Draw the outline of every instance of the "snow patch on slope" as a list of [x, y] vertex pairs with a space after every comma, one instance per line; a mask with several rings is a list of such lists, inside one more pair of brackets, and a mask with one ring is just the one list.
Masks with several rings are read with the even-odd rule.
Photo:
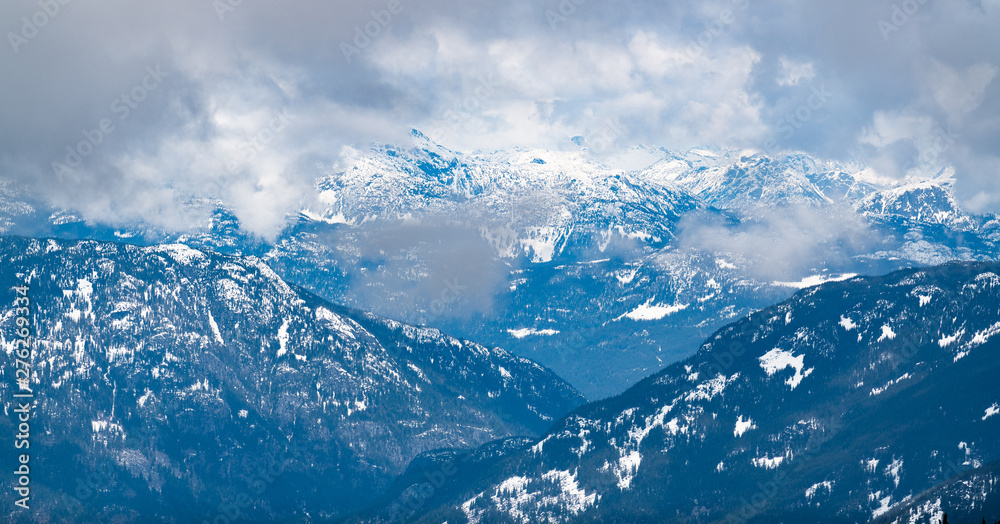
[[560, 331], [551, 329], [546, 329], [538, 330], [534, 328], [520, 328], [522, 329], [507, 330], [508, 333], [515, 338], [520, 339], [533, 335], [550, 336], [555, 335], [560, 333]]
[[945, 348], [959, 340], [965, 332], [964, 329], [960, 329], [959, 331], [954, 334], [949, 336], [945, 336], [940, 339], [938, 343], [941, 348]]
[[752, 462], [755, 467], [766, 469], [776, 469], [781, 466], [785, 459], [784, 456], [767, 457], [765, 456], [752, 459]]
[[636, 308], [636, 309], [617, 318], [616, 320], [626, 317], [636, 321], [644, 321], [659, 320], [673, 314], [688, 308], [690, 304], [670, 305], [653, 305], [651, 300]]
[[812, 499], [817, 493], [820, 488], [824, 488], [827, 492], [831, 492], [834, 483], [830, 481], [824, 481], [813, 485], [805, 491], [805, 495], [807, 499]]
[[222, 337], [219, 327], [212, 314], [209, 310], [208, 315], [209, 324], [212, 330], [215, 340], [221, 345], [225, 345], [225, 342]]
[[789, 367], [794, 368], [795, 374], [784, 382], [793, 390], [801, 383], [802, 379], [810, 375], [814, 368], [803, 371], [804, 365], [804, 354], [796, 356], [791, 352], [779, 348], [775, 348], [758, 358], [761, 367], [769, 377], [780, 371]]
[[289, 339], [288, 332], [289, 322], [286, 318], [279, 330], [278, 335], [278, 339], [280, 347], [278, 351], [276, 356], [280, 357], [287, 353], [287, 344]]
[[756, 426], [752, 419], [748, 417], [744, 422], [742, 414], [737, 419], [734, 431], [734, 436], [738, 437], [742, 436], [745, 432], [749, 430], [756, 429]]
[[830, 282], [837, 282], [850, 279], [856, 277], [858, 274], [850, 273], [833, 276], [813, 275], [796, 282], [782, 282], [778, 281], [772, 282], [772, 285], [782, 287], [787, 287], [799, 289], [803, 289], [816, 286]]
[[887, 339], [891, 340], [895, 338], [896, 334], [890, 325], [883, 325], [881, 329], [882, 333], [877, 342], [881, 342]]

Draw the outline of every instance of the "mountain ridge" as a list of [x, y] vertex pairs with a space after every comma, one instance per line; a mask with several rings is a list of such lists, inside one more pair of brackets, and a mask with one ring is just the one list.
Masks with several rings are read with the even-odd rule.
[[[84, 236], [137, 243], [179, 242], [216, 252], [260, 256], [286, 279], [326, 299], [411, 324], [433, 327], [542, 362], [593, 400], [615, 394], [668, 363], [692, 354], [704, 337], [727, 322], [785, 298], [802, 285], [850, 274], [877, 274], [912, 266], [941, 264], [950, 260], [994, 260], [1000, 244], [1000, 221], [993, 215], [972, 215], [960, 209], [948, 171], [932, 179], [888, 180], [871, 168], [854, 162], [834, 162], [797, 153], [770, 154], [737, 148], [696, 148], [682, 153], [648, 147], [606, 158], [583, 151], [516, 149], [474, 153], [454, 151], [415, 132], [409, 144], [374, 144], [368, 149], [347, 149], [343, 161], [317, 181], [313, 203], [294, 212], [285, 231], [274, 242], [263, 242], [242, 231], [237, 217], [224, 209], [216, 209], [210, 226], [180, 235], [137, 227], [124, 231], [58, 218], [60, 236]], [[591, 355], [606, 362], [606, 372], [596, 373], [574, 356]], [[201, 199], [198, 205], [214, 207], [222, 202]]]
[[[281, 483], [271, 482], [238, 512], [248, 519], [331, 518], [357, 508], [384, 488], [417, 453], [445, 445], [470, 446], [504, 436], [540, 432], [553, 420], [585, 399], [551, 372], [524, 358], [425, 329], [344, 311], [320, 298], [288, 285], [260, 260], [204, 253], [182, 245], [140, 247], [124, 244], [46, 240], [5, 237], [0, 242], [0, 281], [5, 289], [27, 284], [34, 321], [34, 392], [32, 458], [35, 517], [80, 522], [121, 518], [127, 521], [210, 520], [247, 494], [262, 471], [281, 470]], [[13, 360], [13, 309], [0, 313], [0, 344], [9, 360]], [[14, 435], [15, 419], [8, 401], [0, 426]], [[9, 399], [15, 384], [6, 366], [0, 388]], [[15, 461], [13, 446], [0, 454], [9, 464]], [[98, 487], [87, 484], [96, 471], [103, 475]]]
[[[957, 263], [931, 268], [904, 270], [880, 277], [857, 277], [800, 291], [791, 298], [722, 329], [706, 341], [699, 353], [643, 380], [620, 395], [579, 408], [556, 423], [544, 437], [528, 442], [483, 471], [474, 463], [458, 473], [408, 521], [503, 522], [557, 521], [648, 522], [667, 520], [685, 522], [850, 521], [927, 522], [947, 511], [952, 519], [978, 518], [1000, 509], [1000, 478], [988, 466], [1000, 457], [994, 436], [1000, 419], [989, 415], [1000, 394], [991, 378], [1000, 368], [997, 356], [1000, 327], [1000, 266], [994, 263]], [[962, 475], [976, 479], [986, 492], [952, 490], [947, 498], [966, 507], [933, 505], [945, 485], [962, 486]], [[403, 504], [408, 486], [396, 488], [396, 503]], [[916, 328], [930, 323], [933, 332]]]

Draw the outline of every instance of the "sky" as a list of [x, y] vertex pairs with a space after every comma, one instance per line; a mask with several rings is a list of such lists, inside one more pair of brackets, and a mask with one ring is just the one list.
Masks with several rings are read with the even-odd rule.
[[952, 165], [959, 199], [972, 212], [1000, 211], [1000, 0], [850, 0], [819, 2], [741, 0], [677, 1], [515, 0], [503, 2], [411, 0], [320, 1], [316, 0], [173, 0], [169, 2], [10, 0], [0, 4], [0, 27], [6, 35], [0, 54], [0, 175], [24, 184], [52, 204], [72, 209], [90, 220], [119, 223], [137, 220], [180, 230], [206, 218], [193, 201], [217, 197], [231, 207], [247, 229], [268, 238], [280, 231], [287, 213], [308, 205], [315, 179], [338, 168], [345, 145], [363, 149], [373, 142], [402, 143], [412, 127], [451, 149], [489, 151], [513, 146], [567, 150], [578, 135], [612, 153], [638, 144], [677, 150], [701, 146], [751, 148], [766, 152], [799, 151], [834, 160], [862, 160], [886, 177], [931, 176]]

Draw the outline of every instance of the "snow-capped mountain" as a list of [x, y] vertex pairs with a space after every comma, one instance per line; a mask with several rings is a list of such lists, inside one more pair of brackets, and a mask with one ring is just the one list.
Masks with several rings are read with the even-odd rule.
[[977, 225], [975, 218], [965, 214], [951, 192], [951, 179], [937, 180], [926, 180], [867, 194], [859, 201], [858, 208], [864, 213], [872, 216], [905, 221], [914, 224], [943, 225], [958, 231], [976, 230]]
[[[914, 265], [940, 264], [950, 260], [995, 259], [1000, 232], [996, 218], [964, 214], [954, 199], [951, 179], [887, 182], [863, 166], [822, 161], [802, 155], [768, 156], [752, 151], [702, 148], [681, 153], [645, 148], [646, 168], [618, 169], [614, 158], [600, 163], [582, 152], [519, 150], [469, 154], [450, 151], [415, 132], [410, 147], [374, 146], [370, 152], [351, 151], [342, 169], [319, 183], [320, 198], [326, 208], [307, 210], [265, 257], [280, 274], [329, 299], [505, 347], [548, 365], [591, 398], [607, 397], [667, 364], [695, 352], [698, 343], [727, 321], [785, 298], [800, 287], [853, 274], [877, 274]], [[480, 284], [450, 303], [437, 300], [445, 274], [461, 274]], [[768, 244], [792, 232], [774, 251], [791, 250], [786, 257], [766, 252]], [[591, 358], [605, 363], [599, 371], [589, 364]], [[808, 242], [796, 252], [787, 245]]]
[[1000, 516], [1000, 388], [995, 379], [1000, 370], [1000, 265], [993, 263], [956, 263], [933, 268], [896, 272], [884, 277], [859, 277], [802, 290], [786, 301], [728, 325], [706, 341], [696, 355], [645, 379], [621, 395], [584, 406], [558, 422], [541, 439], [510, 439], [475, 451], [435, 452], [418, 458], [385, 499], [363, 517], [378, 522], [400, 517], [415, 522], [852, 522], [932, 523], [947, 512], [952, 522], [992, 521]]
[[[276, 242], [264, 243], [241, 230], [236, 217], [219, 207], [202, 230], [178, 234], [137, 225], [124, 229], [86, 222], [0, 187], [0, 224], [6, 233], [124, 241], [133, 244], [4, 238], [2, 273], [8, 287], [31, 280], [38, 322], [37, 389], [48, 392], [38, 405], [37, 443], [42, 514], [54, 520], [137, 519], [171, 505], [188, 508], [184, 518], [203, 519], [228, 510], [273, 465], [283, 473], [239, 513], [247, 519], [339, 518], [370, 503], [394, 481], [380, 507], [357, 518], [493, 521], [578, 518], [625, 521], [767, 519], [773, 507], [825, 516], [828, 507], [845, 508], [837, 519], [916, 522], [962, 503], [995, 504], [997, 453], [982, 427], [996, 433], [996, 366], [987, 358], [997, 327], [996, 267], [981, 265], [950, 266], [871, 279], [854, 277], [957, 260], [996, 260], [1000, 219], [963, 213], [948, 178], [886, 182], [864, 166], [826, 162], [800, 155], [768, 156], [752, 151], [701, 148], [682, 153], [640, 147], [630, 159], [595, 160], [582, 151], [513, 150], [467, 154], [449, 150], [414, 132], [412, 144], [348, 152], [346, 163], [316, 184], [318, 207], [303, 208]], [[593, 400], [629, 390], [556, 422], [542, 440], [518, 435], [539, 434], [584, 399], [556, 373]], [[969, 381], [986, 384], [966, 399], [950, 393]], [[825, 281], [724, 330], [718, 328]], [[930, 399], [942, 398], [939, 411], [915, 412]], [[933, 429], [951, 424], [960, 441]], [[657, 514], [635, 513], [649, 501]], [[759, 495], [756, 484], [779, 487]], [[15, 342], [1, 338], [9, 357]]]
[[[802, 154], [768, 155], [749, 150], [704, 147], [680, 153], [642, 146], [617, 157], [599, 159], [582, 150], [564, 151], [518, 149], [472, 153], [455, 152], [414, 131], [411, 144], [375, 144], [369, 151], [345, 150], [344, 161], [316, 184], [316, 203], [300, 211], [277, 241], [267, 245], [240, 230], [238, 220], [221, 208], [204, 230], [177, 235], [136, 226], [124, 231], [81, 222], [58, 212], [36, 212], [51, 222], [48, 235], [128, 241], [133, 243], [178, 242], [215, 252], [260, 256], [284, 278], [330, 301], [413, 324], [435, 327], [484, 344], [500, 346], [549, 366], [591, 399], [612, 395], [668, 364], [693, 353], [704, 338], [729, 321], [784, 299], [803, 286], [855, 274], [879, 274], [906, 267], [941, 264], [953, 260], [995, 260], [999, 251], [1000, 219], [962, 212], [947, 172], [929, 180], [887, 180], [867, 166], [816, 159]], [[601, 370], [589, 364], [601, 360]]]
[[377, 220], [425, 220], [440, 217], [479, 229], [501, 257], [525, 256], [533, 263], [549, 262], [576, 244], [587, 242], [590, 235], [600, 232], [598, 244], [606, 248], [611, 237], [622, 237], [661, 246], [672, 237], [673, 227], [682, 215], [700, 207], [696, 199], [669, 184], [652, 183], [630, 174], [585, 161], [581, 153], [513, 150], [479, 155], [464, 155], [434, 144], [414, 130], [414, 147], [402, 148], [376, 145], [369, 154], [356, 151], [346, 156], [347, 170], [327, 176], [319, 183], [320, 199], [327, 207], [304, 215], [326, 222], [356, 225]]
[[11, 181], [4, 179], [0, 179], [0, 234], [6, 234], [21, 224], [25, 217], [35, 213], [35, 208], [29, 203], [24, 201], [21, 188], [16, 187]]
[[826, 164], [802, 155], [773, 158], [750, 151], [744, 152], [695, 150], [683, 155], [672, 154], [644, 170], [643, 176], [675, 183], [708, 204], [723, 209], [749, 209], [774, 205], [821, 205], [870, 193], [874, 188], [844, 172], [845, 166], [830, 163]]
[[[199, 522], [236, 511], [250, 521], [337, 517], [364, 505], [380, 492], [418, 453], [442, 447], [469, 447], [510, 435], [538, 434], [584, 400], [574, 389], [540, 365], [504, 351], [334, 305], [285, 282], [259, 259], [221, 256], [178, 245], [143, 247], [111, 243], [6, 238], [0, 240], [0, 282], [11, 305], [0, 314], [0, 343], [9, 364], [0, 371], [5, 413], [0, 426], [11, 438], [18, 432], [13, 393], [33, 392], [31, 427], [32, 513], [40, 521], [73, 522]], [[15, 286], [28, 286], [19, 305], [30, 304], [33, 377], [23, 388], [15, 380], [16, 331], [22, 326], [15, 313]], [[6, 464], [15, 464], [19, 452], [11, 444], [0, 453]], [[17, 518], [10, 504], [3, 520]]]
[[[720, 216], [738, 220], [752, 219], [755, 211], [769, 207], [820, 206], [845, 203], [870, 220], [907, 220], [912, 225], [946, 225], [960, 231], [995, 230], [994, 217], [977, 217], [964, 213], [954, 197], [952, 172], [946, 171], [934, 179], [888, 180], [862, 165], [819, 160], [802, 154], [770, 156], [751, 150], [695, 149], [682, 153], [643, 148], [649, 165], [640, 169], [616, 169], [614, 159], [598, 161], [581, 152], [518, 149], [469, 154], [452, 151], [413, 131], [413, 143], [407, 147], [376, 145], [369, 151], [348, 150], [341, 170], [324, 178], [318, 186], [324, 209], [304, 211], [303, 216], [327, 223], [359, 224], [379, 220], [418, 220], [439, 215], [491, 231], [483, 233], [503, 256], [525, 256], [533, 262], [549, 262], [566, 247], [559, 240], [607, 231], [601, 239], [606, 241], [610, 233], [660, 248], [672, 238], [673, 227], [683, 215], [708, 208], [734, 211]], [[506, 235], [496, 233], [506, 225]]]

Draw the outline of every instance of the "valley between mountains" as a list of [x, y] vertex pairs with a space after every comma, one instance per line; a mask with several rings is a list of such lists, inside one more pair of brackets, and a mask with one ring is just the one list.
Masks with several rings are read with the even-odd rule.
[[[43, 522], [855, 522], [932, 523], [947, 513], [952, 522], [1000, 517], [998, 339], [1000, 332], [1000, 219], [961, 210], [948, 171], [922, 180], [886, 181], [868, 167], [793, 155], [771, 156], [751, 151], [700, 148], [681, 153], [645, 147], [600, 162], [582, 152], [519, 150], [455, 153], [414, 131], [407, 146], [375, 145], [317, 182], [315, 200], [293, 215], [277, 238], [261, 239], [243, 232], [239, 217], [211, 198], [189, 202], [210, 217], [202, 228], [177, 234], [138, 224], [126, 227], [92, 223], [45, 205], [10, 185], [0, 185], [0, 287], [27, 289], [33, 326], [32, 513]], [[19, 391], [14, 368], [18, 319], [13, 306], [0, 312], [0, 345], [10, 361], [1, 372], [0, 391], [7, 400]], [[16, 435], [15, 403], [7, 401], [0, 431]], [[19, 455], [10, 447], [0, 450], [0, 460], [14, 465]]]

